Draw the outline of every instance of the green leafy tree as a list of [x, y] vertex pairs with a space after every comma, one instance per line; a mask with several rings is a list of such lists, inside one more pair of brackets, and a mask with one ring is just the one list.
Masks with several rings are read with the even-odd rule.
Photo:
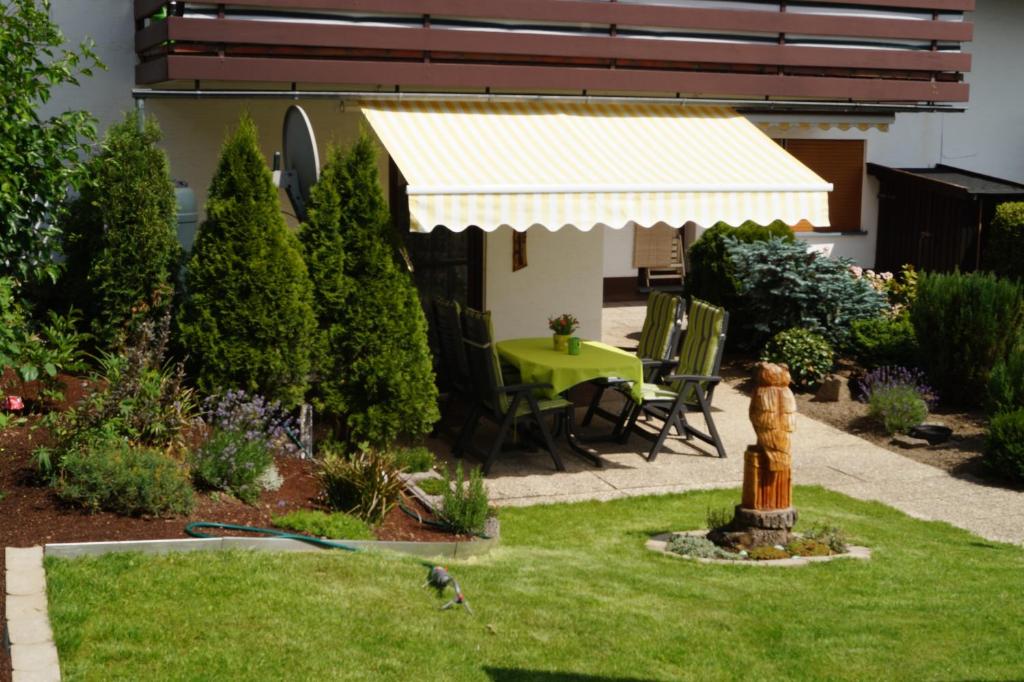
[[998, 205], [989, 230], [988, 242], [985, 247], [985, 266], [997, 275], [1018, 280], [1024, 280], [1024, 202], [1009, 202]]
[[[428, 432], [438, 418], [437, 395], [427, 337], [426, 320], [410, 275], [397, 265], [390, 237], [390, 218], [379, 181], [374, 142], [365, 132], [344, 156], [332, 154], [320, 184], [334, 183], [340, 203], [338, 223], [341, 249], [330, 258], [324, 248], [334, 248], [335, 236], [322, 236], [333, 216], [327, 188], [313, 196], [315, 212], [305, 232], [307, 258], [317, 286], [318, 315], [321, 329], [326, 331], [330, 363], [321, 383], [321, 394], [331, 400], [326, 409], [338, 410], [341, 434], [350, 449], [362, 442], [384, 447], [402, 436], [417, 436]], [[341, 263], [346, 281], [338, 280], [331, 270]]]
[[157, 146], [161, 136], [157, 124], [150, 118], [140, 131], [138, 115], [131, 113], [109, 130], [100, 152], [88, 162], [80, 196], [72, 205], [64, 236], [64, 250], [67, 257], [63, 286], [77, 308], [83, 311], [99, 347], [112, 347], [128, 323], [145, 315], [151, 320], [162, 315], [170, 301], [173, 277], [181, 257], [181, 250], [176, 237], [176, 202], [166, 154]]
[[3, 114], [0, 118], [0, 276], [10, 276], [22, 284], [39, 284], [46, 280], [56, 281], [59, 267], [53, 257], [60, 233], [58, 226], [67, 190], [77, 186], [81, 176], [80, 155], [88, 151], [88, 142], [95, 139], [94, 118], [85, 111], [68, 111], [43, 120], [37, 110], [50, 99], [52, 88], [64, 85], [79, 85], [78, 76], [90, 76], [92, 68], [103, 66], [92, 50], [91, 42], [82, 43], [76, 51], [63, 48], [64, 37], [49, 17], [49, 0], [5, 0], [0, 8], [0, 100], [3, 104]]
[[235, 387], [262, 394], [289, 407], [301, 402], [307, 389], [310, 366], [310, 346], [316, 331], [311, 288], [297, 238], [286, 228], [270, 172], [258, 146], [257, 130], [251, 118], [244, 114], [236, 131], [227, 138], [207, 196], [207, 218], [200, 228], [186, 271], [185, 298], [178, 320], [179, 337], [200, 390], [210, 394]]

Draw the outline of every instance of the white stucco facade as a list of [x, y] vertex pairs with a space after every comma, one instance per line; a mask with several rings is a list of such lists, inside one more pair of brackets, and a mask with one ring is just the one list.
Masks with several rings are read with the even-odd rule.
[[[789, 128], [783, 136], [865, 139], [867, 161], [894, 166], [928, 166], [944, 163], [1024, 182], [1024, 107], [1011, 105], [1020, 101], [1024, 90], [1024, 62], [1018, 42], [1024, 33], [1024, 3], [1019, 0], [980, 0], [974, 14], [975, 38], [967, 47], [974, 56], [973, 70], [967, 76], [972, 89], [968, 112], [953, 114], [897, 114], [887, 131]], [[581, 335], [593, 337], [600, 335], [602, 278], [632, 276], [633, 230], [596, 229], [586, 234], [572, 229], [551, 233], [535, 227], [528, 232], [528, 268], [511, 272], [511, 236], [506, 229], [487, 235], [485, 242], [484, 304], [493, 312], [498, 337], [545, 335], [547, 316], [569, 311], [582, 319]], [[43, 113], [75, 108], [90, 110], [99, 119], [101, 131], [135, 105], [131, 95], [135, 66], [133, 4], [125, 0], [53, 0], [52, 15], [72, 45], [89, 36], [108, 68], [77, 87], [58, 92]], [[149, 99], [144, 108], [160, 122], [174, 179], [186, 181], [195, 191], [202, 208], [224, 135], [247, 110], [259, 126], [263, 151], [268, 160], [280, 144], [280, 126], [288, 100]], [[868, 266], [874, 263], [878, 183], [864, 175], [861, 233], [810, 235], [806, 239], [835, 243], [835, 252]], [[354, 138], [363, 119], [359, 111], [335, 101], [302, 101], [314, 125], [322, 155], [331, 142], [346, 144]], [[381, 155], [382, 181], [387, 182], [386, 157]]]

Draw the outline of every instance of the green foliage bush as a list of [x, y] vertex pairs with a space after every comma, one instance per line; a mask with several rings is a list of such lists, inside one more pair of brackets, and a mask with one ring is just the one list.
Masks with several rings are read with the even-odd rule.
[[992, 370], [988, 385], [988, 406], [990, 414], [1024, 408], [1024, 338], [1011, 351], [1005, 359], [996, 363]]
[[895, 317], [883, 316], [854, 320], [851, 325], [850, 346], [854, 357], [865, 369], [872, 369], [883, 366], [916, 366], [919, 361], [919, 350], [916, 335], [908, 313], [903, 313]]
[[317, 510], [300, 509], [281, 516], [272, 516], [272, 523], [278, 527], [318, 537], [331, 539], [370, 540], [376, 538], [369, 526], [362, 520], [354, 516], [340, 512], [328, 513]]
[[719, 547], [707, 538], [676, 533], [672, 535], [666, 545], [666, 550], [673, 553], [694, 558], [727, 559], [740, 559], [738, 555], [727, 551]]
[[59, 28], [50, 18], [49, 4], [30, 0], [6, 0], [0, 13], [0, 98], [4, 113], [0, 118], [0, 276], [11, 276], [20, 284], [57, 280], [58, 266], [53, 256], [60, 233], [59, 225], [66, 195], [81, 179], [81, 155], [88, 153], [89, 141], [95, 139], [94, 117], [84, 111], [68, 110], [43, 120], [38, 112], [49, 99], [54, 89], [77, 85], [79, 76], [90, 76], [93, 67], [104, 68], [92, 50], [92, 41], [83, 42], [76, 51], [64, 48], [64, 38]]
[[928, 414], [928, 405], [915, 388], [911, 386], [902, 385], [877, 389], [873, 391], [868, 401], [870, 415], [878, 420], [889, 435], [907, 433], [910, 429], [924, 422]]
[[185, 469], [177, 462], [156, 449], [133, 445], [118, 437], [96, 436], [64, 454], [55, 487], [59, 498], [92, 511], [106, 511], [127, 515], [171, 516], [188, 514], [193, 506], [193, 492]]
[[985, 267], [997, 275], [1018, 280], [1024, 280], [1024, 202], [1007, 202], [997, 206], [994, 218], [989, 228], [988, 237], [985, 247]]
[[995, 470], [1009, 477], [1024, 481], [1024, 407], [1013, 411], [1003, 412], [996, 415], [991, 419], [985, 450], [983, 455], [985, 462]]
[[409, 473], [415, 473], [428, 471], [434, 468], [436, 461], [434, 453], [424, 446], [417, 446], [399, 449], [395, 453], [395, 463], [398, 468]]
[[442, 505], [440, 513], [442, 519], [455, 533], [480, 533], [484, 531], [489, 510], [487, 493], [479, 468], [471, 469], [468, 481], [465, 480], [461, 461], [456, 466], [454, 483], [446, 470], [445, 482], [449, 486], [442, 494]]
[[303, 401], [310, 371], [310, 351], [315, 329], [311, 287], [295, 236], [288, 231], [279, 208], [278, 193], [259, 148], [256, 128], [249, 116], [243, 116], [236, 131], [226, 141], [210, 188], [206, 206], [207, 218], [201, 226], [186, 271], [186, 297], [178, 318], [179, 340], [188, 353], [190, 368], [200, 390], [210, 394], [237, 387], [275, 399], [290, 408]]
[[372, 525], [379, 523], [398, 502], [404, 486], [391, 456], [379, 450], [363, 448], [353, 453], [347, 454], [329, 450], [320, 465], [319, 476], [327, 504], [333, 509], [352, 514]]
[[789, 368], [792, 381], [797, 386], [807, 387], [816, 385], [831, 371], [834, 361], [833, 351], [827, 340], [819, 335], [801, 328], [794, 328], [776, 334], [766, 346], [761, 356], [761, 360], [774, 363], [785, 363]]
[[[325, 410], [338, 416], [338, 435], [350, 450], [363, 441], [384, 450], [400, 436], [414, 437], [427, 433], [438, 418], [437, 395], [423, 309], [409, 273], [397, 265], [392, 247], [390, 220], [380, 182], [373, 139], [365, 132], [347, 153], [332, 152], [316, 192], [312, 195], [310, 223], [303, 228], [302, 237], [307, 265], [316, 288], [315, 296], [324, 364], [317, 372], [316, 394]], [[345, 277], [338, 278], [339, 266]]]
[[86, 177], [77, 200], [72, 203], [64, 237], [64, 250], [67, 260], [62, 285], [71, 302], [82, 311], [99, 348], [109, 348], [116, 345], [124, 327], [141, 314], [159, 318], [170, 303], [174, 277], [182, 254], [176, 235], [176, 200], [166, 155], [158, 145], [161, 135], [155, 120], [148, 119], [140, 132], [138, 115], [130, 113], [119, 123], [110, 128], [99, 153], [85, 164]]
[[920, 279], [917, 299], [911, 308], [911, 319], [918, 339], [929, 341], [920, 345], [920, 357], [931, 382], [945, 399], [963, 404], [977, 404], [984, 401], [992, 368], [1001, 359], [1006, 358], [1024, 328], [1024, 289], [1021, 284], [986, 273], [957, 274], [923, 274]]
[[767, 226], [748, 221], [735, 228], [720, 222], [703, 233], [688, 249], [689, 266], [684, 283], [685, 296], [689, 299], [697, 298], [725, 308], [735, 315], [739, 314], [738, 301], [740, 286], [736, 279], [733, 264], [729, 254], [727, 237], [741, 243], [766, 240], [773, 237], [779, 238], [791, 243], [795, 241], [793, 230], [783, 222], [777, 221]]
[[737, 322], [743, 336], [751, 340], [755, 348], [782, 330], [800, 327], [821, 335], [834, 347], [843, 349], [849, 337], [851, 324], [854, 320], [878, 317], [887, 306], [886, 299], [862, 278], [855, 278], [850, 270], [850, 260], [834, 259], [807, 252], [806, 245], [774, 238], [769, 240], [748, 243], [730, 242], [728, 247], [743, 300], [741, 317]]

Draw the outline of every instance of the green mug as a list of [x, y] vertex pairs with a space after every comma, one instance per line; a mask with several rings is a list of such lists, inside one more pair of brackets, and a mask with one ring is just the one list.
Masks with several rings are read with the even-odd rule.
[[580, 355], [582, 345], [581, 340], [579, 337], [574, 336], [569, 339], [568, 348], [568, 355]]

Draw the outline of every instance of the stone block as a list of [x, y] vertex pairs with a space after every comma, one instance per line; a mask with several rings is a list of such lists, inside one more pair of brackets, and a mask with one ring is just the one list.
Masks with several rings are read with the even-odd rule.
[[59, 661], [56, 648], [53, 643], [16, 645], [11, 648], [12, 667], [16, 677], [19, 672], [45, 672], [50, 669], [56, 669], [59, 675]]
[[52, 630], [48, 619], [44, 614], [26, 617], [10, 618], [8, 622], [8, 635], [11, 645], [22, 645], [52, 642]]
[[926, 448], [930, 446], [930, 444], [928, 440], [921, 438], [917, 438], [904, 434], [897, 434], [890, 441], [892, 444], [905, 449], [913, 449]]
[[28, 569], [7, 571], [6, 576], [6, 590], [9, 595], [18, 595], [45, 594], [46, 589], [45, 574], [41, 565], [36, 569]]
[[852, 399], [847, 381], [844, 377], [829, 374], [822, 382], [815, 396], [815, 400], [819, 402], [832, 402], [847, 401]]
[[7, 619], [26, 617], [45, 616], [47, 612], [47, 598], [45, 592], [40, 592], [28, 595], [8, 595], [6, 598], [6, 605], [5, 614]]
[[22, 569], [26, 569], [41, 568], [43, 560], [43, 550], [41, 546], [22, 548], [8, 547], [5, 551], [5, 567], [7, 571]]

